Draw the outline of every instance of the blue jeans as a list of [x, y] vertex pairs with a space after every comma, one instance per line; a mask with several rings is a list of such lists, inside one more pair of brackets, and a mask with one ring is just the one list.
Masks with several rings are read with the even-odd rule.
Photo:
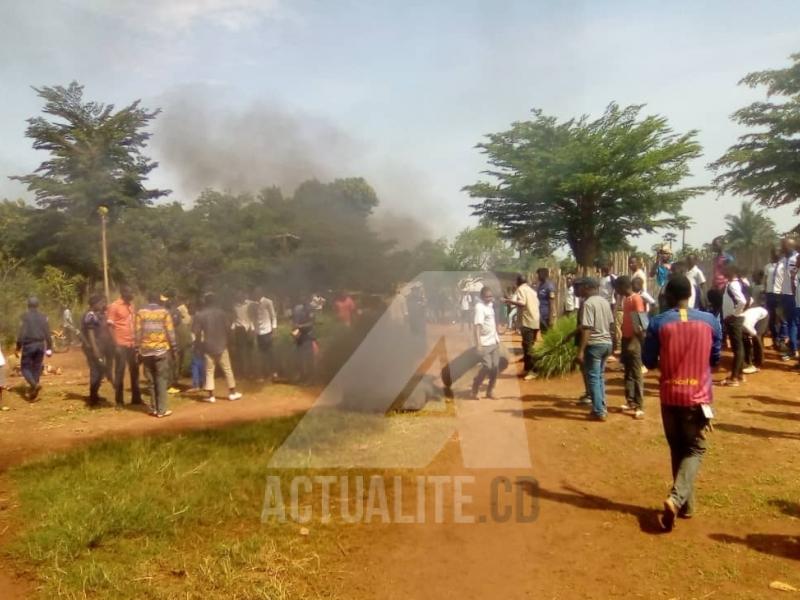
[[789, 294], [781, 294], [780, 298], [785, 324], [786, 322], [789, 348], [790, 353], [796, 352], [798, 347], [798, 314], [794, 296]]
[[204, 387], [205, 379], [205, 370], [206, 368], [204, 358], [202, 355], [193, 354], [191, 365], [192, 383], [192, 387], [196, 389], [201, 389]]
[[604, 373], [606, 362], [612, 351], [612, 344], [608, 343], [596, 344], [586, 346], [584, 357], [584, 371], [592, 402], [592, 413], [596, 415], [603, 416], [607, 414], [605, 398], [605, 388]]

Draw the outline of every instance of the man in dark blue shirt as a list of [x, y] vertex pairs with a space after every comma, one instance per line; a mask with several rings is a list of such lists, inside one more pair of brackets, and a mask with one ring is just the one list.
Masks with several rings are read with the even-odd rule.
[[543, 335], [550, 328], [554, 315], [552, 308], [555, 297], [555, 286], [549, 279], [549, 269], [545, 268], [541, 268], [537, 270], [538, 283], [537, 288], [537, 294], [539, 302], [540, 322], [540, 329]]
[[21, 317], [21, 325], [16, 343], [16, 352], [21, 355], [20, 365], [22, 374], [29, 386], [29, 398], [35, 401], [41, 389], [40, 379], [43, 368], [44, 357], [51, 355], [52, 342], [49, 323], [47, 317], [38, 310], [39, 302], [36, 297], [30, 297], [27, 303], [28, 311]]

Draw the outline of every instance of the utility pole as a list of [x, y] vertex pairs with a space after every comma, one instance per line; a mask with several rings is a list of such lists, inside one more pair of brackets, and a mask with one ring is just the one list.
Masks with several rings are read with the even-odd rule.
[[109, 281], [108, 272], [107, 236], [106, 236], [108, 208], [105, 206], [100, 206], [98, 209], [101, 221], [101, 244], [104, 286], [104, 291], [107, 301], [110, 297]]

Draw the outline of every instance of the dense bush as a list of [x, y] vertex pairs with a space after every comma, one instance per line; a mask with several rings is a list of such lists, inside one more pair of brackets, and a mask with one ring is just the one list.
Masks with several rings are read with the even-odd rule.
[[575, 343], [576, 318], [573, 314], [559, 318], [554, 324], [553, 327], [542, 336], [541, 344], [535, 348], [534, 354], [538, 372], [540, 376], [547, 378], [562, 376], [571, 372], [576, 369], [577, 347]]

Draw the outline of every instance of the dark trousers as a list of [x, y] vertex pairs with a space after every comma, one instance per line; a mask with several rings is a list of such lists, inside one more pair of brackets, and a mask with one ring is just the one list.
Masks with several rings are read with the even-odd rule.
[[787, 333], [790, 354], [798, 350], [798, 324], [795, 311], [796, 305], [794, 296], [791, 294], [780, 294], [780, 301]]
[[100, 387], [106, 374], [106, 366], [91, 352], [85, 349], [83, 350], [86, 357], [89, 371], [89, 404], [94, 405], [98, 403], [100, 399], [99, 394]]
[[626, 401], [629, 405], [639, 409], [643, 409], [644, 384], [643, 383], [642, 366], [641, 343], [638, 337], [628, 338], [623, 337], [621, 341], [621, 358], [624, 368], [625, 395]]
[[120, 346], [116, 346], [115, 350], [114, 367], [114, 380], [115, 398], [116, 404], [120, 405], [124, 403], [124, 382], [126, 367], [130, 374], [132, 403], [137, 404], [142, 402], [139, 381], [139, 367], [136, 352], [133, 347]]
[[273, 345], [273, 332], [265, 334], [261, 334], [257, 336], [257, 345], [259, 357], [259, 373], [263, 378], [270, 379], [275, 372], [274, 364]]
[[158, 414], [164, 414], [167, 409], [167, 390], [171, 374], [171, 367], [169, 358], [166, 354], [159, 356], [147, 356], [142, 358], [143, 369], [149, 383], [151, 395], [151, 406], [154, 412]]
[[314, 375], [314, 340], [311, 338], [299, 339], [296, 343], [297, 371], [297, 378], [299, 383], [311, 383]]
[[31, 387], [38, 386], [43, 369], [43, 364], [45, 352], [45, 344], [42, 340], [38, 342], [30, 342], [23, 345], [21, 351], [20, 367], [22, 376]]
[[522, 338], [522, 345], [524, 369], [525, 374], [534, 370], [534, 347], [538, 334], [539, 330], [530, 328], [524, 326], [521, 328]]
[[763, 363], [764, 350], [762, 340], [768, 325], [768, 317], [756, 323], [754, 328], [756, 332], [756, 336], [754, 337], [746, 333], [743, 334], [744, 363], [747, 365], [753, 365], [760, 368]]
[[787, 336], [787, 326], [785, 320], [778, 315], [778, 309], [780, 305], [780, 294], [772, 293], [765, 293], [765, 308], [767, 309], [769, 317], [769, 328], [770, 334], [773, 340], [773, 346], [777, 346], [778, 342], [782, 342]]
[[543, 336], [547, 331], [549, 331], [551, 327], [550, 324], [550, 320], [549, 313], [545, 313], [540, 311], [540, 329]]
[[253, 333], [242, 327], [236, 327], [233, 332], [233, 344], [231, 348], [231, 361], [234, 372], [244, 377], [253, 377], [253, 369], [254, 337]]
[[744, 334], [742, 326], [743, 324], [743, 317], [730, 317], [725, 320], [726, 328], [733, 352], [733, 364], [730, 377], [733, 379], [741, 379], [742, 375], [742, 370], [744, 366], [744, 342], [743, 338]]
[[692, 515], [694, 508], [694, 482], [704, 455], [707, 449], [707, 443], [704, 430], [708, 422], [699, 406], [689, 407], [672, 406], [662, 405], [661, 409], [664, 432], [670, 449], [673, 480], [673, 486], [670, 494], [671, 498], [682, 514]]

